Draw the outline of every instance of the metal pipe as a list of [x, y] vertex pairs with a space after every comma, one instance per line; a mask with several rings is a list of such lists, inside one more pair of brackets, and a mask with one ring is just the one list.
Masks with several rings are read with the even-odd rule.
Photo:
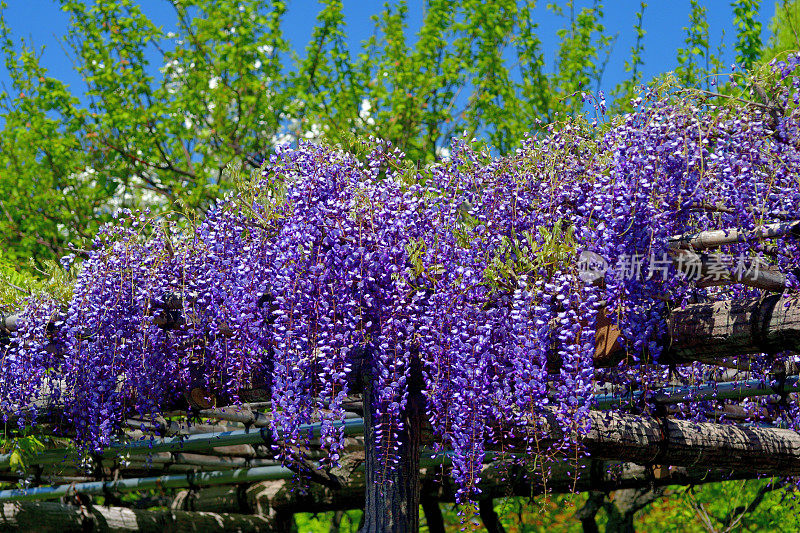
[[78, 493], [87, 494], [106, 494], [110, 492], [126, 492], [142, 490], [177, 488], [188, 488], [196, 486], [207, 486], [255, 482], [269, 480], [292, 478], [294, 471], [282, 466], [266, 466], [253, 468], [222, 471], [203, 472], [130, 479], [66, 484], [53, 487], [39, 487], [27, 489], [13, 489], [0, 491], [0, 501], [27, 501], [56, 499]]
[[[111, 492], [128, 492], [142, 490], [177, 488], [183, 488], [244, 483], [291, 478], [297, 473], [283, 466], [263, 466], [252, 468], [205, 472], [190, 472], [179, 474], [117, 480], [64, 484], [53, 487], [38, 487], [26, 489], [12, 489], [0, 491], [0, 501], [31, 501], [56, 499], [76, 494], [107, 494]], [[436, 452], [423, 448], [420, 452], [420, 463], [423, 467], [447, 465], [452, 463], [453, 451]], [[499, 454], [487, 452], [484, 459], [491, 461]], [[356, 469], [363, 469], [363, 464]]]
[[[786, 376], [782, 384], [775, 377], [769, 382], [763, 379], [756, 379], [695, 386], [675, 386], [663, 388], [656, 392], [652, 392], [648, 394], [647, 400], [659, 404], [673, 404], [688, 401], [735, 400], [752, 397], [794, 392], [800, 392], [800, 375]], [[600, 394], [594, 396], [594, 408], [602, 410], [624, 405], [641, 399], [643, 391], [635, 391], [631, 394]]]

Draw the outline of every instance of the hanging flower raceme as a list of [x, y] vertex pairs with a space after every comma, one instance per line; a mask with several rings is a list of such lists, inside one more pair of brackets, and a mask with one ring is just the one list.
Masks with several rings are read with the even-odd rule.
[[[450, 160], [422, 170], [408, 164], [386, 143], [372, 142], [364, 157], [310, 144], [274, 153], [260, 178], [216, 206], [199, 222], [129, 213], [102, 231], [84, 264], [67, 310], [45, 299], [31, 299], [17, 332], [5, 339], [0, 381], [3, 414], [26, 423], [35, 418], [34, 400], [55, 393], [79, 439], [90, 450], [107, 446], [129, 416], [153, 417], [197, 387], [221, 403], [236, 403], [248, 389], [264, 389], [272, 400], [273, 430], [279, 454], [289, 462], [310, 437], [299, 432], [303, 423], [322, 421], [321, 443], [335, 463], [343, 450], [344, 399], [368, 388], [379, 458], [389, 467], [396, 462], [410, 394], [423, 396], [425, 417], [440, 447], [453, 451], [453, 472], [463, 498], [475, 497], [488, 445], [520, 453], [543, 454], [573, 449], [590, 428], [589, 415], [596, 391], [648, 390], [668, 382], [693, 383], [713, 375], [709, 365], [693, 364], [669, 372], [653, 363], [665, 354], [666, 313], [690, 301], [738, 298], [761, 294], [753, 285], [698, 283], [677, 262], [698, 251], [721, 259], [719, 253], [675, 247], [674, 236], [710, 229], [736, 228], [747, 233], [768, 222], [800, 219], [796, 58], [774, 66], [772, 91], [780, 116], [753, 104], [712, 107], [704, 95], [670, 95], [649, 89], [636, 110], [601, 127], [578, 120], [553, 125], [547, 135], [527, 138], [513, 155], [495, 159], [461, 139], [453, 144]], [[775, 239], [776, 250], [744, 238], [725, 247], [728, 271], [762, 260], [784, 276], [788, 291], [797, 290], [798, 236], [790, 232]], [[600, 321], [616, 324], [627, 365], [611, 369], [595, 369], [595, 337]], [[699, 401], [675, 415], [701, 419], [716, 406]], [[767, 370], [774, 359], [755, 355], [753, 366]], [[600, 265], [589, 273], [583, 269], [586, 258]], [[638, 409], [651, 409], [644, 394]], [[795, 409], [782, 416], [795, 421]]]

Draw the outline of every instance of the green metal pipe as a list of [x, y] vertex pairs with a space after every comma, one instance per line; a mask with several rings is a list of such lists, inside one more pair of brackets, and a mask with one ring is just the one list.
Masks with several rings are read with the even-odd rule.
[[281, 466], [267, 466], [247, 469], [242, 469], [181, 474], [119, 480], [115, 481], [103, 481], [67, 484], [51, 487], [39, 487], [27, 489], [14, 489], [0, 491], [0, 501], [28, 501], [56, 499], [78, 493], [85, 494], [105, 494], [117, 492], [127, 492], [143, 490], [182, 488], [190, 488], [196, 486], [206, 486], [256, 482], [261, 481], [291, 478], [295, 473], [289, 469]]
[[[12, 489], [0, 491], [0, 501], [31, 501], [56, 499], [76, 494], [94, 494], [101, 495], [142, 490], [185, 488], [255, 482], [290, 478], [296, 473], [284, 466], [266, 466], [254, 468], [167, 475], [152, 477], [125, 479], [114, 481], [101, 481], [65, 484], [52, 487], [38, 487], [26, 489]], [[434, 453], [424, 447], [421, 451], [421, 466], [438, 466], [451, 464], [453, 454], [449, 451]], [[493, 459], [497, 454], [490, 452], [485, 455], [487, 460]], [[361, 464], [358, 469], [364, 469]]]
[[[774, 376], [763, 379], [755, 379], [694, 386], [672, 386], [649, 392], [647, 399], [658, 404], [673, 404], [692, 401], [727, 400], [739, 400], [745, 398], [786, 393], [800, 392], [800, 376], [796, 375], [787, 376], [781, 381], [777, 380]], [[594, 408], [601, 410], [610, 409], [617, 406], [623, 406], [642, 398], [643, 391], [634, 391], [633, 394], [609, 394], [595, 395], [594, 402]]]

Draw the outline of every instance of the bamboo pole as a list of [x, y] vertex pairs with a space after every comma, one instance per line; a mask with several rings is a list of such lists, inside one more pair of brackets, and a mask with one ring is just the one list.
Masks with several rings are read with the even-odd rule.
[[[693, 468], [660, 466], [652, 468], [624, 462], [583, 459], [566, 462], [559, 459], [545, 460], [542, 469], [548, 473], [546, 480], [531, 469], [514, 462], [494, 461], [485, 462], [481, 469], [481, 480], [478, 485], [482, 497], [499, 498], [514, 496], [530, 497], [546, 492], [550, 494], [595, 491], [609, 492], [614, 490], [672, 485], [698, 485], [726, 480], [755, 478], [752, 473], [706, 469], [701, 466]], [[290, 480], [279, 480], [260, 482], [243, 490], [239, 487], [212, 487], [193, 491], [181, 490], [172, 501], [170, 508], [187, 511], [200, 510], [222, 513], [292, 514], [303, 512], [319, 512], [365, 508], [365, 478], [361, 476], [354, 479], [343, 488], [336, 490], [317, 484], [299, 484]], [[421, 475], [421, 503], [455, 502], [458, 487], [451, 477], [443, 475], [440, 468], [423, 468]]]
[[[0, 504], [0, 531], [75, 533], [89, 531], [224, 531], [268, 531], [277, 524], [265, 515], [290, 515], [299, 512], [316, 512], [362, 508], [364, 501], [363, 481], [338, 492], [319, 486], [312, 486], [298, 492], [295, 485], [285, 480], [258, 482], [247, 488], [244, 509], [241, 495], [236, 488], [228, 489], [227, 493], [205, 495], [216, 488], [200, 489], [192, 506], [203, 511], [174, 507], [168, 511], [150, 511], [97, 505], [80, 507], [52, 502], [14, 502]], [[566, 492], [592, 490], [610, 491], [626, 488], [654, 487], [675, 484], [700, 484], [743, 477], [734, 473], [698, 470], [674, 469], [652, 471], [635, 465], [600, 464], [598, 469], [590, 460], [579, 479], [553, 471], [547, 486], [549, 492]], [[481, 486], [485, 497], [501, 498], [511, 495], [530, 497], [541, 493], [544, 486], [522, 475], [512, 474], [511, 479], [499, 476], [494, 466], [485, 466]], [[425, 501], [454, 501], [455, 487], [449, 479], [442, 483], [427, 484], [424, 491]], [[260, 516], [251, 514], [255, 510], [267, 511]]]
[[[217, 419], [232, 422], [237, 422], [246, 425], [250, 425], [259, 428], [266, 427], [270, 427], [272, 423], [272, 417], [262, 412], [245, 409], [241, 409], [237, 406], [223, 408], [205, 409], [198, 411], [197, 415], [201, 418]], [[360, 417], [354, 413], [350, 412], [344, 412], [344, 419], [355, 419]]]
[[[280, 465], [271, 465], [251, 468], [202, 472], [192, 471], [182, 474], [103, 481], [64, 484], [51, 487], [37, 487], [26, 489], [10, 489], [0, 491], [0, 501], [31, 501], [56, 499], [77, 494], [101, 495], [117, 492], [123, 493], [135, 491], [157, 489], [188, 488], [247, 483], [271, 480], [289, 479], [296, 475], [296, 471]], [[422, 465], [433, 466], [449, 465], [453, 454], [446, 452], [433, 455], [427, 453]], [[488, 458], [495, 457], [490, 452]], [[364, 469], [362, 464], [358, 469]]]
[[[677, 420], [671, 418], [630, 415], [614, 412], [590, 411], [591, 427], [587, 433], [576, 437], [591, 459], [623, 461], [647, 465], [671, 465], [680, 467], [728, 470], [744, 473], [787, 476], [800, 474], [800, 434], [792, 430]], [[121, 480], [113, 482], [97, 482], [0, 491], [0, 500], [32, 500], [57, 498], [78, 492], [96, 494], [107, 492], [169, 488], [184, 488], [249, 482], [256, 480], [284, 479], [295, 474], [292, 470], [281, 466], [268, 466], [256, 468]], [[543, 434], [541, 445], [563, 442], [566, 436], [555, 421], [553, 414], [546, 411], [535, 425]], [[498, 446], [508, 451], [509, 442], [498, 444], [487, 442], [487, 450]], [[433, 464], [445, 462], [450, 458], [445, 454], [434, 459]], [[517, 453], [523, 451], [524, 442], [518, 442]], [[422, 433], [430, 441], [430, 435]]]
[[[125, 455], [132, 468], [147, 468], [146, 465], [171, 464], [180, 465], [217, 466], [231, 462], [231, 467], [240, 465], [236, 462], [245, 460], [240, 453], [232, 453], [236, 459], [226, 460], [217, 456], [209, 456], [187, 453], [194, 451], [212, 452], [218, 448], [273, 442], [266, 427], [254, 432], [243, 430], [198, 434], [187, 437], [166, 438], [115, 444], [105, 450], [102, 455], [107, 459]], [[650, 392], [648, 400], [658, 404], [674, 404], [687, 401], [732, 400], [782, 393], [800, 392], [800, 375], [791, 375], [782, 380], [774, 376], [768, 381], [764, 379], [742, 380], [697, 386], [669, 386]], [[604, 410], [626, 405], [641, 399], [643, 391], [635, 391], [631, 394], [596, 394], [593, 403], [596, 409]], [[46, 451], [33, 458], [32, 463], [39, 465], [50, 465], [77, 458], [76, 452], [66, 449]], [[351, 436], [363, 433], [363, 419], [347, 418], [342, 424], [345, 428], [345, 434]], [[319, 436], [320, 423], [306, 425], [302, 429], [303, 433], [310, 430], [315, 437]], [[0, 469], [7, 469], [10, 464], [10, 454], [0, 455]]]

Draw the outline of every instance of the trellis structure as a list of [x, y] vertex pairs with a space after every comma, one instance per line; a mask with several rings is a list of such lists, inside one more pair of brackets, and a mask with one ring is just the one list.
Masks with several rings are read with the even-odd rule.
[[[286, 528], [293, 512], [365, 508], [363, 531], [414, 531], [417, 525], [420, 497], [432, 532], [441, 521], [430, 502], [455, 499], [454, 486], [434, 473], [449, 466], [448, 452], [432, 452], [432, 434], [422, 422], [420, 393], [413, 394], [406, 410], [406, 432], [397, 468], [378, 484], [376, 475], [380, 465], [372, 447], [371, 381], [364, 371], [362, 392], [345, 402], [349, 413], [342, 425], [346, 435], [346, 452], [339, 466], [322, 468], [316, 461], [314, 441], [319, 438], [319, 423], [303, 427], [313, 443], [304, 461], [284, 465], [275, 459], [268, 402], [259, 401], [259, 391], [247, 391], [252, 403], [213, 409], [200, 389], [187, 394], [187, 410], [168, 413], [169, 418], [190, 416], [199, 423], [129, 420], [125, 439], [79, 466], [77, 454], [65, 448], [45, 451], [31, 459], [26, 473], [11, 471], [11, 455], [0, 456], [0, 478], [21, 484], [19, 488], [0, 490], [0, 528], [30, 528], [48, 518], [65, 525], [62, 531], [104, 525], [108, 530], [152, 529], [186, 522], [208, 530]], [[776, 360], [772, 375], [749, 377], [743, 357], [750, 353], [800, 352], [800, 298], [782, 294], [786, 283], [784, 274], [768, 270], [756, 275], [723, 278], [723, 283], [741, 283], [777, 293], [758, 299], [694, 304], [670, 313], [668, 347], [658, 364], [674, 365], [697, 361], [726, 368], [729, 381], [634, 391], [597, 390], [591, 415], [591, 430], [580, 439], [586, 457], [567, 467], [555, 457], [549, 465], [549, 490], [605, 490], [706, 482], [736, 478], [800, 475], [800, 433], [780, 427], [780, 421], [751, 423], [749, 413], [735, 406], [709, 407], [711, 417], [721, 421], [699, 423], [670, 418], [670, 406], [688, 402], [741, 399], [772, 395], [778, 398], [800, 391], [800, 377], [792, 360]], [[496, 451], [486, 456], [482, 498], [512, 494], [530, 495], [545, 490], [537, 478], [518, 466], [523, 450], [508, 452], [514, 442], [488, 443]], [[788, 221], [766, 226], [747, 236], [730, 229], [674, 238], [675, 257], [747, 239], [766, 239], [800, 231], [800, 223]], [[126, 491], [151, 490], [161, 493], [169, 489], [188, 489], [173, 499], [171, 512], [119, 508], [118, 495]], [[625, 365], [625, 353], [618, 342], [619, 332], [610, 319], [597, 327], [595, 367]], [[82, 511], [69, 505], [21, 502], [59, 499], [86, 504], [88, 495], [103, 495], [113, 507], [96, 506]], [[539, 422], [553, 443], [564, 438], [563, 432], [545, 414]], [[1, 326], [7, 333], [16, 329], [16, 317], [5, 317]], [[653, 414], [636, 413], [647, 401], [658, 407]], [[41, 406], [58, 418], [58, 404]], [[485, 520], [492, 520], [491, 512], [485, 508]], [[292, 490], [299, 482], [306, 490]]]
[[[795, 356], [800, 353], [800, 55], [792, 55], [751, 74], [741, 74], [720, 94], [662, 84], [643, 88], [628, 114], [606, 119], [604, 99], [594, 99], [595, 116], [558, 119], [522, 141], [515, 152], [499, 159], [467, 138], [454, 140], [448, 159], [421, 167], [386, 142], [366, 138], [349, 152], [318, 144], [275, 149], [262, 171], [196, 221], [174, 214], [122, 211], [98, 232], [66, 302], [44, 294], [30, 295], [20, 316], [0, 317], [0, 412], [11, 426], [72, 439], [74, 448], [52, 438], [41, 453], [0, 455], [0, 529], [119, 530], [289, 530], [293, 512], [364, 508], [362, 533], [417, 531], [422, 506], [431, 532], [443, 530], [438, 501], [475, 500], [488, 531], [501, 531], [491, 498], [576, 490], [594, 492], [578, 517], [591, 527], [604, 490], [635, 489], [657, 496], [665, 485], [800, 474], [800, 372]], [[148, 491], [139, 509], [121, 496], [136, 489]], [[636, 497], [623, 513], [629, 516], [648, 499]], [[739, 253], [735, 266], [723, 252]], [[67, 269], [75, 255], [61, 259]]]

